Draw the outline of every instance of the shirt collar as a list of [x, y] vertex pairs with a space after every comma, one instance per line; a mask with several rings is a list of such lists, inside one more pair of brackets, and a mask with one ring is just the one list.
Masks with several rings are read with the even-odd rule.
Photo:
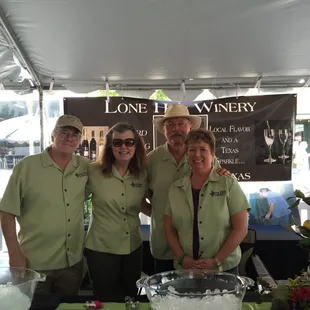
[[127, 179], [131, 178], [131, 173], [130, 175], [129, 168], [126, 174], [122, 177], [119, 173], [116, 167], [113, 164], [112, 168], [112, 172], [113, 176], [119, 179]]
[[[164, 150], [162, 158], [163, 161], [170, 160], [175, 162], [175, 160], [172, 154], [171, 154], [167, 141], [163, 146], [163, 150]], [[185, 162], [187, 161], [187, 156], [185, 153], [182, 159], [179, 164], [180, 165], [181, 165]]]
[[[48, 146], [41, 154], [41, 159], [42, 165], [43, 167], [47, 167], [55, 165], [55, 163], [50, 156], [49, 151], [51, 148], [51, 146]], [[77, 155], [72, 155], [72, 159], [70, 161], [74, 167], [78, 167], [78, 162]]]
[[[220, 175], [217, 173], [215, 168], [213, 167], [208, 177], [208, 178], [205, 183], [206, 185], [209, 182], [219, 182], [220, 180]], [[178, 179], [175, 183], [176, 186], [179, 187], [183, 187], [190, 184], [190, 179], [189, 175], [187, 175], [182, 178]]]

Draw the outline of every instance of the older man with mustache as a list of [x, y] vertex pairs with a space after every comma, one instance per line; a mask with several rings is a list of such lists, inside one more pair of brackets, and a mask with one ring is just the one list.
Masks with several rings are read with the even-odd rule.
[[[186, 106], [179, 104], [171, 104], [168, 107], [163, 118], [154, 120], [154, 125], [159, 132], [165, 135], [167, 142], [163, 145], [159, 146], [148, 154], [148, 174], [150, 197], [151, 204], [148, 211], [146, 205], [143, 209], [143, 213], [151, 216], [151, 227], [150, 242], [151, 252], [155, 260], [155, 269], [156, 273], [173, 270], [174, 269], [173, 262], [174, 255], [169, 246], [165, 236], [164, 225], [164, 217], [165, 209], [168, 197], [168, 192], [170, 187], [174, 181], [190, 173], [190, 168], [187, 161], [186, 151], [184, 142], [188, 132], [192, 129], [198, 129], [201, 124], [201, 117], [190, 115]], [[225, 169], [218, 169], [217, 174], [231, 174]], [[213, 165], [219, 168], [219, 163], [215, 157]]]

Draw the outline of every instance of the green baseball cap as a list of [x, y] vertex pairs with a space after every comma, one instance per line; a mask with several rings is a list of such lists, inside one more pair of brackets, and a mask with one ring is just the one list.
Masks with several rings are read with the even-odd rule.
[[77, 129], [78, 131], [82, 133], [83, 127], [83, 125], [79, 118], [75, 117], [77, 116], [69, 115], [63, 115], [58, 118], [58, 119], [55, 126], [59, 128], [66, 127], [73, 127]]

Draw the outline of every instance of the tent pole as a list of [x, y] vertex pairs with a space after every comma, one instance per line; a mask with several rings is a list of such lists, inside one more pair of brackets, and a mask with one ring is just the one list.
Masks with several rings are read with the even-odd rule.
[[21, 62], [22, 60], [22, 65], [24, 65], [26, 70], [27, 70], [33, 79], [35, 84], [38, 89], [41, 85], [41, 83], [38, 77], [21, 45], [15, 34], [6, 17], [3, 10], [0, 5], [0, 23], [2, 26], [3, 34], [11, 46], [11, 48], [13, 48], [16, 55]]
[[43, 89], [41, 86], [38, 88], [39, 94], [39, 107], [40, 125], [40, 147], [41, 153], [44, 149], [44, 130], [43, 113]]
[[37, 74], [28, 58], [26, 53], [23, 48], [16, 36], [10, 24], [5, 15], [3, 10], [0, 5], [0, 24], [2, 32], [7, 41], [7, 42], [14, 51], [17, 57], [26, 70], [27, 70], [32, 78], [37, 89], [39, 93], [39, 104], [40, 126], [40, 148], [42, 152], [44, 148], [44, 135], [43, 112], [43, 90], [42, 85], [39, 79]]

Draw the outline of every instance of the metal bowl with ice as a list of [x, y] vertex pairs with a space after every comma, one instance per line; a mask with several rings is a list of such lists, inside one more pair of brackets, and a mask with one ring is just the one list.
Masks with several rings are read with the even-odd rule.
[[183, 310], [197, 309], [212, 310], [216, 309], [227, 310], [241, 310], [243, 300], [247, 287], [254, 285], [254, 281], [249, 278], [237, 276], [229, 273], [222, 272], [195, 270], [176, 270], [157, 274], [141, 279], [137, 281], [137, 287], [141, 289], [144, 288], [151, 305], [151, 309], [162, 310], [174, 309]]
[[6, 310], [10, 309], [19, 310], [28, 310], [30, 307], [34, 292], [36, 288], [38, 281], [45, 281], [46, 276], [30, 269], [5, 267], [0, 267], [0, 310]]

